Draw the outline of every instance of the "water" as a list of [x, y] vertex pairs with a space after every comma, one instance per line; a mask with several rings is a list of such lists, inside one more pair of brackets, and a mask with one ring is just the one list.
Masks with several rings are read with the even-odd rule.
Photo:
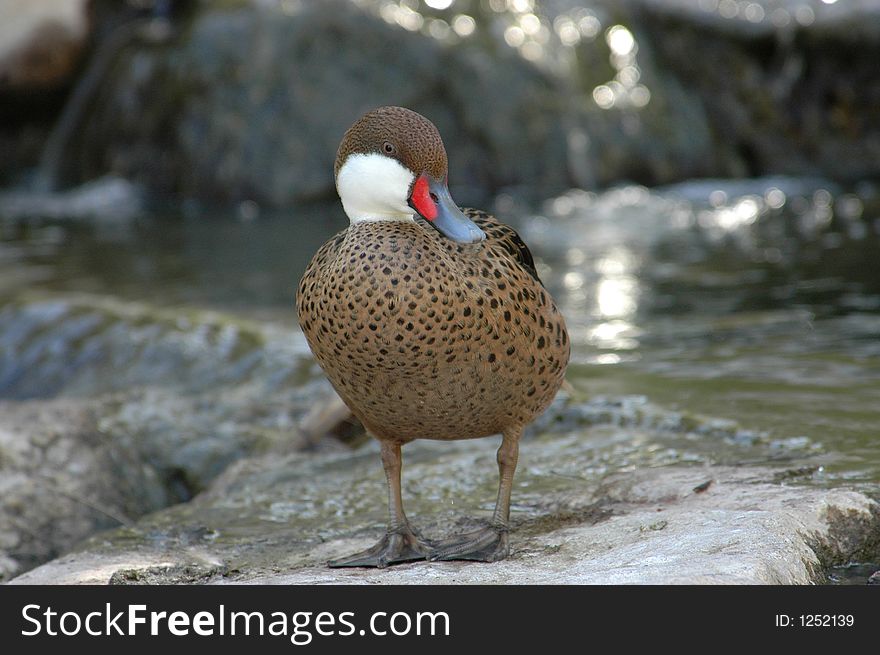
[[880, 562], [868, 563], [855, 562], [850, 564], [834, 567], [829, 570], [826, 575], [829, 583], [841, 585], [863, 585], [867, 584], [874, 585], [880, 584]]
[[297, 229], [290, 215], [275, 215], [252, 222], [242, 221], [233, 215], [187, 218], [176, 215], [158, 215], [117, 224], [64, 223], [58, 222], [0, 224], [0, 294], [12, 295], [25, 287], [44, 291], [104, 294], [166, 306], [182, 306], [239, 311], [247, 314], [274, 315], [283, 320], [291, 320], [295, 286], [309, 257], [338, 226], [319, 218], [305, 229]]
[[[880, 456], [877, 451], [880, 377], [880, 204], [871, 186], [843, 191], [821, 180], [780, 179], [708, 181], [655, 190], [630, 185], [597, 194], [576, 190], [531, 208], [503, 195], [492, 209], [515, 224], [534, 251], [542, 278], [563, 306], [574, 346], [568, 378], [577, 396], [623, 398], [642, 397], [664, 412], [734, 422], [738, 426], [724, 446], [697, 444], [692, 437], [666, 435], [643, 443], [614, 446], [642, 453], [637, 461], [650, 465], [694, 461], [737, 463], [791, 462], [804, 472], [789, 481], [794, 484], [849, 485], [875, 495], [880, 487]], [[294, 327], [294, 288], [308, 260], [322, 242], [345, 225], [341, 209], [334, 204], [268, 215], [249, 205], [227, 215], [154, 215], [117, 223], [0, 220], [0, 301], [42, 294], [65, 297], [83, 293], [145, 302], [172, 310], [213, 309]]]

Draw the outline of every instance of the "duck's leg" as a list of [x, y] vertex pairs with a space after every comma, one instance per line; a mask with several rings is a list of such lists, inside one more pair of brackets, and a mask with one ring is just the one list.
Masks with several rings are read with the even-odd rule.
[[491, 562], [504, 559], [509, 553], [509, 544], [508, 540], [510, 505], [513, 480], [518, 458], [518, 444], [523, 428], [518, 426], [507, 430], [503, 433], [502, 442], [497, 452], [500, 482], [496, 506], [489, 526], [478, 530], [451, 537], [433, 544], [434, 548], [428, 557], [431, 561], [446, 560], [467, 560]]
[[389, 492], [389, 506], [390, 516], [388, 530], [381, 540], [374, 546], [364, 551], [327, 563], [331, 567], [374, 567], [383, 568], [392, 564], [425, 559], [431, 548], [410, 525], [403, 509], [401, 489], [401, 444], [381, 439], [381, 455]]

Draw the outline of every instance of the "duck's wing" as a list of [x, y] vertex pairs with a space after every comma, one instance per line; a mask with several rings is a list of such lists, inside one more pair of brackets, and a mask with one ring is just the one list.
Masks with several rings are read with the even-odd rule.
[[542, 284], [537, 272], [533, 256], [529, 248], [513, 228], [499, 221], [493, 216], [481, 210], [465, 208], [461, 210], [486, 233], [490, 245], [498, 245], [508, 254], [527, 272], [536, 280]]

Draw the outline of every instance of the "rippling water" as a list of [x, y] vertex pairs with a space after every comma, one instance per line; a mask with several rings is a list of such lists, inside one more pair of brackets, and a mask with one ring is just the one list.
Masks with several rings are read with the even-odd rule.
[[[534, 208], [503, 195], [495, 201], [495, 213], [515, 224], [536, 255], [540, 274], [564, 308], [574, 348], [568, 377], [577, 393], [585, 397], [642, 398], [666, 412], [736, 421], [724, 444], [696, 443], [692, 435], [649, 437], [624, 445], [616, 436], [609, 447], [633, 451], [631, 460], [645, 466], [694, 460], [744, 464], [777, 461], [798, 463], [797, 483], [825, 485], [846, 483], [876, 494], [880, 480], [878, 417], [880, 393], [880, 199], [870, 185], [844, 191], [819, 180], [777, 178], [759, 180], [699, 181], [653, 191], [632, 185], [598, 193], [572, 191]], [[155, 216], [115, 225], [49, 221], [0, 221], [0, 304], [25, 292], [87, 293], [145, 301], [169, 308], [213, 308], [294, 325], [293, 290], [309, 258], [323, 241], [346, 224], [340, 207], [317, 206], [281, 215], [265, 215], [245, 204], [230, 216]]]
[[810, 453], [816, 467], [809, 477], [817, 485], [846, 480], [872, 489], [880, 478], [880, 456], [877, 451], [880, 398], [880, 271], [875, 263], [880, 250], [880, 224], [877, 200], [867, 187], [860, 195], [838, 192], [818, 181], [784, 179], [693, 183], [653, 192], [635, 186], [597, 195], [578, 192], [551, 201], [541, 214], [525, 221], [523, 236], [542, 252], [546, 273], [562, 299], [577, 347], [571, 378], [589, 393], [640, 393], [663, 405], [706, 415], [730, 418], [757, 432], [771, 445], [764, 457]]

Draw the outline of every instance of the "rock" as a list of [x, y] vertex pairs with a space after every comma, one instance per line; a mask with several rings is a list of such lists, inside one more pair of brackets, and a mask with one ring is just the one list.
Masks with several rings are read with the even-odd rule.
[[[0, 152], [0, 186], [22, 185], [42, 191], [59, 191], [57, 167], [68, 149], [68, 139], [78, 130], [94, 99], [97, 87], [112, 66], [121, 49], [136, 39], [143, 43], [158, 43], [168, 36], [170, 19], [186, 13], [193, 0], [138, 0], [132, 3], [113, 0], [9, 0], [0, 7]], [[71, 165], [76, 168], [82, 164], [75, 157]]]
[[66, 83], [77, 65], [88, 33], [87, 0], [8, 0], [0, 5], [0, 93], [13, 89], [39, 89]]
[[[108, 174], [127, 178], [160, 195], [281, 207], [334, 196], [332, 162], [341, 134], [363, 111], [382, 104], [404, 104], [432, 118], [444, 136], [451, 157], [452, 185], [460, 204], [481, 204], [501, 189], [549, 195], [569, 186], [596, 187], [627, 180], [647, 184], [667, 184], [691, 177], [782, 175], [822, 176], [848, 183], [879, 175], [880, 141], [872, 63], [879, 55], [878, 8], [870, 2], [806, 3], [801, 0], [692, 0], [562, 1], [524, 8], [515, 4], [496, 10], [482, 3], [436, 11], [420, 3], [393, 6], [383, 0], [330, 0], [322, 3], [176, 2], [174, 14], [146, 20], [145, 11], [118, 25], [108, 18], [91, 62], [43, 151], [38, 180], [79, 184]], [[6, 150], [33, 154], [39, 135], [22, 129], [18, 137], [0, 132]], [[0, 171], [0, 177], [17, 178], [16, 171]]]
[[306, 448], [322, 452], [343, 447], [319, 433], [310, 441], [297, 429], [297, 420], [327, 391], [314, 388], [293, 392], [261, 394], [253, 387], [242, 389], [223, 389], [201, 394], [182, 394], [171, 390], [145, 389], [88, 398], [21, 401], [0, 401], [0, 580], [56, 557], [81, 540], [101, 530], [120, 525], [130, 526], [142, 515], [187, 500], [204, 488], [233, 462], [256, 453], [271, 451], [284, 454]]
[[49, 126], [63, 106], [65, 95], [74, 79], [86, 52], [90, 28], [87, 15], [87, 0], [6, 0], [0, 4], [0, 154], [0, 186], [20, 182], [24, 171], [34, 166], [49, 132]]
[[[602, 109], [589, 99], [595, 86], [611, 81], [617, 70], [608, 64], [608, 48], [603, 39], [584, 40], [577, 50], [560, 54], [575, 66], [563, 73], [547, 58], [546, 65], [529, 60], [499, 37], [513, 14], [473, 7], [477, 26], [471, 37], [450, 39], [427, 36], [439, 19], [422, 18], [426, 34], [390, 22], [379, 3], [332, 2], [288, 4], [279, 8], [253, 4], [236, 7], [203, 5], [175, 43], [163, 48], [132, 42], [101, 89], [90, 116], [69, 149], [79, 165], [72, 182], [111, 172], [143, 182], [150, 189], [213, 201], [250, 201], [276, 207], [334, 195], [332, 164], [341, 134], [365, 110], [383, 104], [403, 104], [432, 118], [444, 136], [451, 160], [452, 182], [460, 204], [483, 201], [501, 188], [541, 189], [543, 195], [575, 184], [592, 186], [624, 177], [664, 182], [695, 174], [726, 172], [714, 164], [710, 131], [699, 100], [658, 69], [646, 47], [638, 60], [644, 83], [651, 85], [651, 111]], [[551, 18], [544, 18], [549, 35]]]
[[121, 447], [99, 429], [94, 403], [80, 400], [63, 400], [47, 402], [0, 402], [0, 565], [0, 581], [58, 555], [72, 544], [99, 530], [133, 523], [133, 518], [165, 506], [172, 502], [152, 469], [144, 464], [133, 452]]
[[320, 398], [333, 396], [328, 384], [298, 372], [297, 338], [289, 332], [269, 326], [247, 325], [220, 314], [167, 312], [144, 305], [81, 296], [74, 300], [33, 300], [6, 304], [0, 312], [0, 399], [0, 462], [0, 580], [53, 558], [93, 532], [117, 525], [130, 525], [141, 515], [190, 498], [239, 458], [271, 450], [284, 453], [307, 447], [320, 450], [333, 449], [335, 441], [323, 439], [328, 424], [312, 421], [308, 440], [297, 428], [298, 418], [320, 408]]
[[801, 0], [757, 0], [749, 6], [733, 5], [722, 0], [628, 0], [634, 6], [647, 11], [678, 16], [684, 20], [717, 31], [746, 36], [765, 36], [777, 34], [785, 30], [795, 30], [807, 28], [819, 32], [835, 32], [839, 37], [848, 31], [850, 38], [876, 40], [880, 35], [880, 6], [870, 0], [856, 0], [840, 3], [836, 0], [805, 2]]
[[[579, 399], [562, 394], [524, 439], [514, 498], [514, 557], [494, 567], [426, 563], [380, 572], [330, 572], [322, 562], [375, 541], [385, 521], [384, 481], [374, 442], [351, 452], [340, 443], [361, 443], [295, 330], [207, 312], [161, 310], [145, 304], [84, 296], [29, 298], [26, 293], [0, 311], [0, 455], [0, 574], [23, 582], [82, 581], [126, 583], [366, 581], [573, 582], [808, 582], [820, 580], [826, 566], [876, 558], [877, 505], [854, 491], [788, 486], [818, 470], [809, 448], [785, 450], [777, 439], [721, 421], [663, 409], [638, 396]], [[496, 487], [493, 439], [458, 443], [419, 442], [406, 448], [404, 490], [411, 517], [429, 537], [467, 528], [490, 511]], [[785, 469], [733, 468], [707, 464], [777, 457], [782, 447], [789, 460]]]
[[847, 183], [877, 176], [880, 169], [880, 116], [875, 109], [880, 99], [880, 92], [874, 84], [874, 62], [880, 58], [880, 6], [871, 2], [805, 3], [798, 0], [774, 0], [744, 4], [723, 0], [630, 0], [642, 24], [652, 26], [644, 34], [666, 72], [674, 76], [687, 92], [700, 98], [713, 133], [714, 146], [723, 158], [740, 163], [740, 175], [780, 174], [828, 176]]
[[26, 294], [1, 306], [0, 317], [0, 395], [9, 398], [53, 397], [60, 394], [95, 395], [134, 388], [152, 387], [194, 393], [233, 383], [241, 386], [254, 381], [267, 394], [291, 382], [306, 383], [311, 378], [298, 370], [304, 356], [311, 360], [304, 336], [290, 328], [250, 322], [216, 312], [168, 309], [147, 304], [85, 294], [33, 297]]
[[[381, 533], [385, 510], [381, 469], [376, 452], [314, 456], [265, 457], [236, 464], [201, 495], [189, 502], [145, 517], [133, 527], [97, 535], [74, 552], [15, 578], [16, 584], [77, 583], [230, 583], [301, 584], [334, 583], [357, 584], [588, 584], [807, 584], [823, 581], [824, 567], [867, 554], [880, 536], [880, 505], [857, 492], [780, 485], [783, 469], [675, 466], [615, 473], [604, 476], [559, 477], [543, 466], [563, 452], [553, 448], [553, 439], [570, 442], [559, 436], [523, 445], [521, 473], [514, 496], [512, 557], [496, 564], [418, 562], [382, 570], [328, 569], [324, 561], [372, 544]], [[429, 538], [473, 526], [472, 516], [485, 512], [492, 499], [494, 445], [485, 441], [445, 444], [418, 442], [407, 447], [404, 482], [410, 517]], [[709, 479], [713, 483], [699, 492], [694, 490]]]
[[[564, 179], [564, 138], [555, 114], [543, 112], [554, 96], [552, 82], [509, 53], [495, 66], [477, 51], [446, 49], [432, 39], [392, 27], [345, 1], [302, 4], [290, 15], [276, 7], [248, 3], [239, 8], [203, 6], [181, 38], [167, 48], [132, 44], [100, 92], [100, 98], [72, 149], [86, 165], [76, 173], [84, 180], [108, 170], [146, 183], [149, 188], [218, 202], [250, 200], [276, 207], [333, 194], [332, 164], [340, 138], [352, 121], [366, 109], [382, 104], [405, 104], [430, 115], [449, 136], [449, 151], [459, 153], [456, 167], [459, 183], [484, 188], [523, 181], [528, 175], [537, 183]], [[484, 111], [481, 98], [488, 92], [508, 108], [498, 121]], [[443, 87], [450, 96], [443, 103], [433, 99], [435, 89]], [[514, 151], [533, 153], [531, 158], [512, 157]], [[453, 124], [463, 128], [453, 135]]]

